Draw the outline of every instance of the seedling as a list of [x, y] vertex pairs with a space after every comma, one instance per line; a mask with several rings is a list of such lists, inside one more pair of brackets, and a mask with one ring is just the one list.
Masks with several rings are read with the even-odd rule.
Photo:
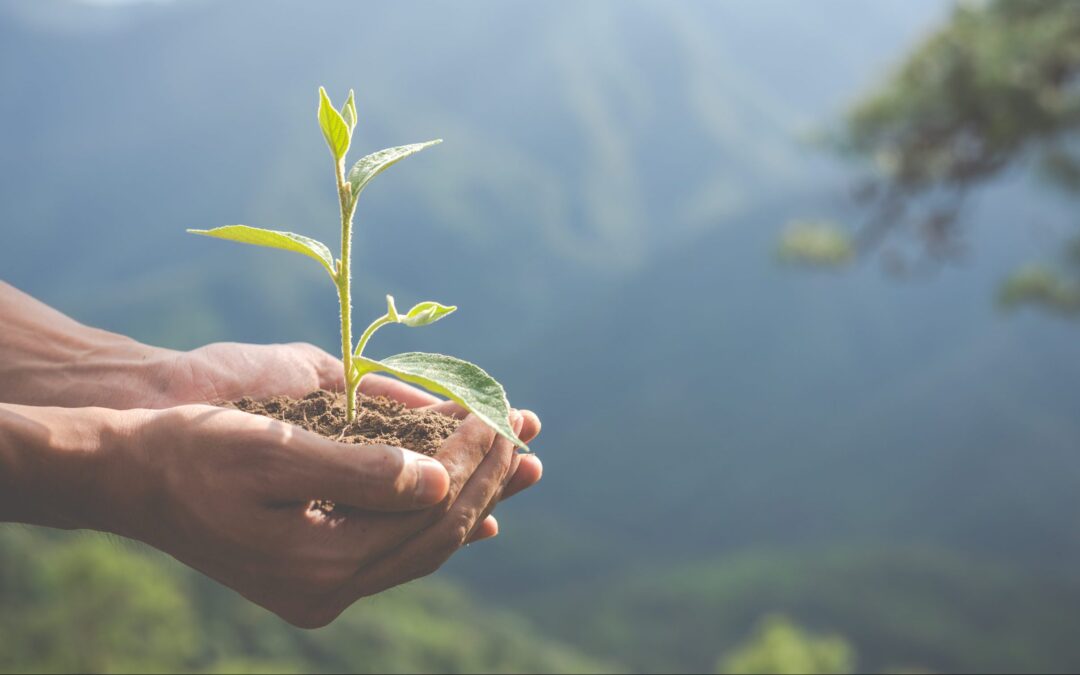
[[387, 295], [387, 312], [369, 325], [353, 346], [351, 318], [351, 251], [353, 218], [359, 196], [373, 178], [402, 159], [441, 142], [436, 140], [384, 149], [363, 157], [346, 173], [346, 157], [357, 121], [354, 94], [351, 90], [340, 111], [333, 106], [324, 88], [319, 88], [318, 121], [333, 158], [341, 218], [341, 256], [335, 260], [327, 246], [318, 241], [295, 233], [269, 230], [242, 225], [230, 225], [207, 230], [188, 229], [191, 233], [296, 252], [318, 261], [329, 275], [336, 288], [339, 300], [343, 366], [346, 389], [346, 416], [351, 423], [356, 417], [356, 394], [362, 379], [367, 373], [382, 372], [417, 385], [457, 402], [516, 445], [528, 449], [514, 433], [509, 422], [510, 409], [503, 387], [478, 366], [454, 357], [438, 354], [413, 352], [400, 354], [378, 361], [364, 357], [363, 352], [374, 333], [383, 326], [394, 323], [416, 328], [433, 323], [454, 312], [457, 308], [430, 301], [419, 303], [403, 314], [396, 309], [393, 297]]

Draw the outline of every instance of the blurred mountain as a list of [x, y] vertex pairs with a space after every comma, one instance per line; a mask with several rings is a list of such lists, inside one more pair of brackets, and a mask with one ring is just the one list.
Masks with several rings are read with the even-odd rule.
[[[321, 12], [299, 12], [289, 5], [201, 0], [101, 8], [63, 0], [0, 2], [0, 79], [10, 93], [0, 104], [5, 125], [0, 217], [19, 237], [1, 261], [5, 275], [89, 318], [99, 318], [159, 340], [187, 346], [227, 331], [251, 339], [293, 338], [298, 322], [332, 343], [333, 322], [321, 321], [334, 303], [302, 261], [267, 259], [264, 252], [216, 249], [183, 234], [183, 228], [239, 221], [292, 228], [334, 242], [336, 218], [330, 171], [312, 113], [315, 86], [324, 82], [337, 97], [356, 86], [362, 119], [357, 148], [370, 149], [438, 136], [448, 139], [438, 151], [380, 179], [359, 210], [358, 292], [374, 301], [388, 290], [402, 295], [444, 293], [470, 311], [469, 332], [453, 333], [457, 341], [509, 322], [482, 307], [528, 305], [512, 324], [522, 330], [535, 330], [568, 306], [588, 304], [576, 291], [612, 280], [709, 229], [731, 226], [769, 194], [822, 185], [824, 164], [793, 139], [845, 98], [837, 83], [864, 78], [938, 9], [893, 2], [872, 10], [848, 2], [843, 19], [858, 27], [838, 46], [835, 27], [813, 8], [771, 1], [743, 9], [719, 4], [595, 3], [555, 9], [522, 2], [484, 3], [465, 14], [452, 2], [360, 8], [352, 2], [326, 2]], [[201, 316], [198, 327], [164, 330], [178, 305]], [[37, 274], [42, 260], [50, 260], [59, 273]], [[819, 61], [813, 69], [801, 66], [809, 52]], [[251, 315], [231, 316], [242, 305]]]
[[[183, 229], [238, 222], [297, 231], [335, 243], [336, 211], [330, 163], [314, 118], [316, 87], [325, 83], [337, 100], [355, 86], [360, 117], [355, 153], [439, 136], [447, 142], [378, 178], [359, 204], [356, 268], [357, 320], [380, 310], [387, 291], [404, 304], [429, 297], [463, 307], [455, 319], [426, 330], [379, 335], [375, 353], [418, 348], [457, 354], [482, 364], [506, 384], [515, 403], [541, 412], [546, 430], [535, 446], [548, 468], [543, 486], [506, 504], [499, 540], [463, 552], [451, 570], [493, 605], [514, 606], [557, 633], [552, 607], [595, 624], [580, 638], [617, 663], [660, 669], [664, 662], [634, 649], [650, 631], [682, 626], [679, 598], [650, 612], [634, 604], [613, 579], [654, 577], [661, 590], [688, 569], [723, 567], [727, 556], [763, 548], [786, 560], [804, 549], [871, 550], [891, 541], [962, 557], [938, 576], [938, 560], [900, 555], [903, 565], [951, 585], [966, 564], [1007, 565], [1011, 575], [971, 590], [998, 599], [1043, 573], [1070, 599], [1080, 544], [1075, 535], [1075, 486], [1080, 479], [1080, 347], [1073, 324], [1028, 314], [1001, 317], [992, 305], [996, 282], [1045, 248], [1040, 234], [1073, 217], [1076, 208], [1010, 175], [970, 205], [976, 245], [961, 266], [901, 284], [866, 266], [810, 275], [773, 264], [775, 235], [794, 218], [856, 222], [862, 215], [844, 198], [849, 172], [814, 146], [812, 136], [889, 67], [948, 7], [943, 2], [721, 3], [604, 2], [544, 4], [513, 2], [363, 4], [326, 0], [315, 13], [291, 3], [195, 0], [102, 6], [63, 0], [0, 0], [0, 229], [0, 276], [83, 320], [181, 349], [212, 340], [313, 341], [334, 351], [336, 298], [320, 271], [305, 259], [186, 236]], [[880, 664], [944, 668], [985, 662], [920, 647], [915, 661], [885, 662], [918, 641], [888, 631], [853, 635], [858, 653], [883, 654]], [[849, 631], [860, 612], [900, 597], [857, 599], [844, 625], [828, 626], [829, 609], [754, 605], [755, 612], [786, 611], [815, 629]], [[984, 605], [960, 611], [951, 599], [906, 616], [956, 628], [983, 619]], [[884, 585], [896, 574], [885, 553], [855, 561]], [[625, 610], [631, 625], [607, 642], [601, 622]], [[749, 612], [713, 627], [734, 642], [734, 626], [758, 620]], [[720, 653], [701, 653], [682, 667], [711, 669]], [[1075, 655], [1050, 638], [1041, 646], [1063, 660]], [[686, 652], [674, 637], [657, 655]]]

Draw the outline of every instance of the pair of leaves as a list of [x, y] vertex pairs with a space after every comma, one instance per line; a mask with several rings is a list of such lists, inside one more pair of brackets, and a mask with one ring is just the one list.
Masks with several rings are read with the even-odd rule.
[[336, 160], [340, 160], [344, 158], [350, 146], [352, 133], [356, 125], [357, 117], [353, 91], [350, 90], [349, 96], [340, 112], [334, 108], [324, 88], [320, 86], [319, 93], [318, 121], [325, 139]]
[[[339, 161], [345, 157], [351, 144], [351, 138], [357, 122], [354, 92], [350, 90], [349, 95], [340, 112], [335, 109], [324, 88], [320, 86], [319, 97], [318, 120], [325, 139], [335, 159]], [[354, 164], [347, 176], [353, 199], [357, 197], [370, 180], [390, 166], [410, 155], [441, 142], [441, 138], [426, 142], [389, 148], [367, 155]]]
[[378, 361], [361, 356], [353, 362], [362, 374], [373, 372], [383, 372], [410, 383], [416, 384], [436, 394], [446, 396], [464, 407], [513, 444], [528, 451], [528, 446], [517, 437], [509, 423], [510, 407], [503, 387], [479, 366], [454, 357], [431, 353], [411, 352], [397, 355]]
[[[207, 230], [189, 229], [190, 233], [272, 248], [294, 251], [319, 261], [336, 281], [336, 268], [331, 252], [326, 245], [314, 239], [290, 232], [271, 230], [243, 225], [229, 225]], [[348, 179], [352, 187], [351, 192], [354, 200], [361, 190], [378, 174], [408, 156], [440, 142], [438, 140], [385, 149], [369, 155], [359, 160], [349, 173]], [[340, 118], [340, 114], [331, 107], [331, 111]], [[331, 136], [326, 139], [331, 143]]]

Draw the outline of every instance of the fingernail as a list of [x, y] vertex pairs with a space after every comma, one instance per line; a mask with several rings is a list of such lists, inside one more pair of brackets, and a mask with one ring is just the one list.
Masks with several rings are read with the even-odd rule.
[[415, 499], [418, 504], [431, 505], [435, 504], [442, 500], [448, 489], [448, 478], [445, 468], [438, 461], [425, 457], [416, 460], [417, 477]]
[[515, 434], [519, 433], [523, 425], [523, 417], [521, 413], [515, 410], [511, 412], [510, 417], [511, 424]]

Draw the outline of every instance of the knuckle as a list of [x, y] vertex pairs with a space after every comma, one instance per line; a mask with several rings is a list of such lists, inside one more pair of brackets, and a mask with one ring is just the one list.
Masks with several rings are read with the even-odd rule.
[[463, 546], [466, 542], [472, 530], [473, 524], [473, 520], [469, 514], [449, 515], [447, 525], [439, 546], [440, 550], [448, 556]]
[[401, 450], [387, 445], [371, 445], [372, 451], [367, 453], [368, 465], [366, 473], [375, 481], [381, 484], [390, 486], [395, 493], [401, 493], [406, 492], [414, 477], [406, 470], [404, 457]]

